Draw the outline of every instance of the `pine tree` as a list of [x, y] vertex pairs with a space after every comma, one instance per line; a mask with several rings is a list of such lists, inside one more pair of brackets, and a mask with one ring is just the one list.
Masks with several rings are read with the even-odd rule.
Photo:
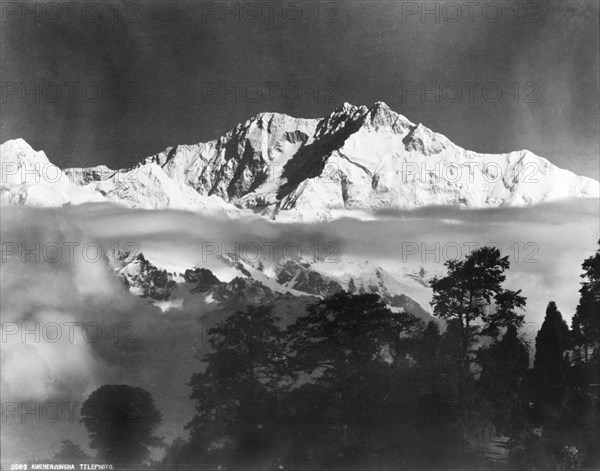
[[280, 319], [273, 314], [273, 306], [251, 306], [228, 317], [222, 325], [209, 330], [210, 341], [213, 351], [202, 359], [207, 364], [205, 372], [194, 374], [189, 384], [192, 388], [192, 397], [196, 402], [197, 414], [186, 427], [190, 432], [190, 447], [196, 451], [198, 457], [206, 456], [214, 449], [221, 449], [219, 456], [236, 461], [251, 462], [260, 458], [276, 435], [278, 426], [275, 408], [280, 400], [280, 392], [286, 381], [291, 379], [288, 373], [283, 335], [278, 325]]
[[593, 256], [585, 260], [582, 266], [584, 274], [580, 276], [584, 279], [580, 291], [580, 300], [575, 314], [572, 320], [572, 328], [575, 341], [579, 350], [583, 350], [582, 354], [584, 365], [586, 369], [589, 362], [589, 353], [590, 349], [595, 350], [600, 339], [600, 248]]
[[408, 313], [393, 313], [377, 294], [353, 295], [347, 292], [339, 292], [308, 307], [306, 316], [299, 318], [287, 331], [296, 369], [313, 380], [294, 391], [295, 403], [302, 404], [301, 410], [313, 409], [315, 422], [298, 428], [297, 448], [315, 448], [328, 451], [330, 457], [345, 465], [361, 463], [382, 449], [396, 450], [396, 446], [389, 445], [389, 440], [395, 440], [398, 426], [394, 403], [398, 398], [401, 372], [404, 368], [407, 352], [414, 344], [409, 336], [423, 327], [422, 323]]
[[437, 316], [454, 323], [459, 333], [461, 343], [458, 358], [461, 383], [469, 376], [472, 347], [477, 338], [483, 335], [495, 337], [501, 328], [511, 325], [518, 327], [523, 323], [523, 315], [516, 314], [516, 309], [525, 307], [525, 298], [517, 291], [506, 290], [501, 286], [506, 277], [504, 273], [510, 266], [508, 256], [502, 258], [499, 249], [491, 247], [483, 247], [468, 255], [464, 260], [450, 260], [445, 263], [449, 274], [441, 278], [435, 277], [431, 282], [434, 312]]
[[421, 347], [419, 353], [419, 358], [424, 365], [437, 363], [436, 362], [440, 355], [441, 345], [441, 335], [439, 325], [434, 321], [429, 321], [423, 332], [421, 340]]
[[529, 363], [528, 346], [519, 338], [517, 328], [511, 325], [501, 339], [479, 353], [479, 358], [482, 369], [479, 379], [478, 384], [483, 394], [496, 410], [495, 419], [495, 424], [498, 429], [502, 429], [510, 424], [517, 427], [524, 417], [522, 409], [522, 395], [523, 381], [526, 376]]
[[537, 391], [538, 401], [554, 404], [558, 403], [563, 395], [566, 369], [565, 352], [569, 346], [569, 329], [553, 300], [547, 306], [545, 318], [536, 337], [536, 351], [533, 371], [534, 385]]
[[298, 367], [309, 374], [322, 368], [324, 380], [330, 377], [337, 379], [341, 373], [346, 374], [352, 367], [359, 367], [382, 359], [384, 349], [391, 357], [393, 363], [400, 360], [404, 353], [403, 348], [405, 341], [404, 335], [419, 327], [421, 323], [412, 315], [404, 313], [394, 314], [377, 294], [363, 294], [355, 295], [342, 291], [307, 307], [307, 315], [298, 319], [296, 323], [288, 328], [289, 341], [297, 354], [296, 361]]
[[584, 440], [577, 445], [582, 450], [583, 464], [591, 468], [600, 466], [600, 435], [599, 422], [598, 385], [600, 381], [600, 349], [598, 348], [600, 340], [600, 248], [594, 255], [585, 260], [582, 266], [584, 272], [582, 276], [583, 280], [580, 291], [580, 300], [575, 314], [572, 321], [573, 347], [578, 360], [571, 370], [571, 410], [575, 411], [575, 425], [578, 432], [583, 432]]

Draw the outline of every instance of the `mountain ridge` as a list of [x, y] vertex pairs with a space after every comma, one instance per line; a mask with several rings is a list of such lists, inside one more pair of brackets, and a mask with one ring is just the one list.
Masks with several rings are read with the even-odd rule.
[[[55, 182], [37, 181], [37, 189], [26, 173], [36, 173], [30, 167], [42, 164], [52, 166], [43, 152], [35, 152], [22, 139], [2, 144], [3, 177], [0, 197], [2, 204], [56, 205], [92, 201], [111, 201], [130, 207], [150, 209], [177, 209], [236, 217], [258, 214], [273, 219], [299, 221], [329, 220], [356, 210], [409, 209], [432, 205], [473, 207], [522, 206], [571, 197], [600, 197], [600, 184], [594, 180], [557, 167], [546, 159], [524, 150], [500, 154], [474, 153], [454, 144], [446, 137], [393, 111], [384, 102], [377, 102], [369, 108], [345, 103], [321, 119], [296, 118], [280, 113], [260, 113], [239, 124], [217, 139], [199, 144], [177, 144], [141, 160], [132, 168], [112, 170], [104, 166], [63, 169], [53, 166], [52, 171], [63, 175]], [[26, 175], [19, 180], [17, 170], [24, 167]]]
[[130, 292], [145, 299], [160, 308], [163, 312], [176, 311], [189, 302], [201, 303], [203, 312], [226, 308], [233, 304], [240, 306], [247, 302], [273, 302], [284, 299], [318, 300], [345, 289], [353, 293], [377, 293], [392, 310], [409, 312], [424, 321], [436, 320], [431, 313], [430, 300], [431, 293], [427, 282], [416, 274], [393, 275], [382, 268], [371, 263], [349, 259], [344, 262], [342, 273], [333, 274], [326, 264], [304, 258], [287, 259], [271, 265], [249, 260], [238, 255], [220, 256], [219, 262], [232, 268], [227, 275], [220, 280], [208, 267], [191, 266], [180, 272], [168, 270], [145, 257], [143, 252], [111, 249], [106, 252], [106, 262], [115, 275], [119, 277]]

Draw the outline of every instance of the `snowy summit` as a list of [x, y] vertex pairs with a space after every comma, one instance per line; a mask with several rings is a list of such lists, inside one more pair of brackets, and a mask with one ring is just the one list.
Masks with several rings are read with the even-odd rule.
[[59, 169], [50, 162], [42, 151], [36, 152], [22, 139], [8, 141], [1, 145], [2, 180], [0, 200], [3, 205], [56, 206], [109, 200], [130, 207], [150, 209], [170, 208], [235, 217], [245, 213], [257, 213], [280, 220], [321, 220], [349, 214], [349, 210], [408, 209], [432, 205], [449, 205], [473, 208], [528, 205], [572, 197], [599, 197], [600, 182], [556, 167], [546, 159], [524, 150], [501, 154], [482, 154], [466, 150], [454, 144], [445, 137], [392, 111], [385, 103], [378, 102], [369, 108], [346, 103], [322, 119], [300, 119], [277, 113], [262, 113], [237, 126], [216, 140], [192, 145], [176, 145], [143, 160], [133, 168], [114, 170], [104, 167]]

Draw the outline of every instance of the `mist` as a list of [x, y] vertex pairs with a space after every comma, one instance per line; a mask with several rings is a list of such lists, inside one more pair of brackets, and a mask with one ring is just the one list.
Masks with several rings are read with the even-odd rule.
[[[69, 417], [64, 405], [59, 423], [22, 421], [21, 404], [51, 404], [79, 403], [102, 384], [130, 384], [150, 390], [163, 414], [163, 424], [157, 432], [169, 441], [186, 434], [183, 428], [194, 412], [185, 383], [203, 366], [200, 360], [208, 347], [202, 336], [201, 314], [186, 306], [166, 312], [130, 293], [108, 266], [106, 259], [83, 247], [134, 247], [152, 261], [176, 270], [209, 265], [223, 251], [260, 247], [267, 263], [277, 263], [292, 255], [313, 256], [316, 246], [328, 264], [350, 259], [367, 260], [393, 273], [417, 273], [422, 267], [429, 277], [445, 273], [444, 261], [463, 257], [476, 246], [495, 244], [511, 262], [505, 286], [520, 290], [527, 299], [525, 321], [540, 326], [547, 303], [554, 300], [569, 324], [578, 301], [582, 261], [596, 252], [599, 235], [597, 200], [576, 199], [530, 207], [477, 210], [438, 208], [380, 213], [378, 220], [343, 219], [315, 224], [280, 223], [261, 218], [227, 220], [183, 212], [134, 210], [107, 204], [85, 205], [51, 209], [23, 207], [2, 207], [1, 311], [2, 315], [2, 403], [18, 404], [14, 415], [3, 414], [2, 441], [3, 463], [52, 455], [66, 438], [87, 447], [87, 434], [75, 417]], [[63, 247], [59, 256], [55, 246]]]

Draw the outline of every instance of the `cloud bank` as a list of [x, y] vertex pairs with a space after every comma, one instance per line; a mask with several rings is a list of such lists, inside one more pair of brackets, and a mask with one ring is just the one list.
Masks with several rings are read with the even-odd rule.
[[[185, 304], [181, 310], [162, 312], [156, 307], [129, 293], [102, 258], [96, 260], [93, 251], [84, 253], [83, 246], [122, 247], [132, 244], [152, 260], [177, 268], [211, 265], [215, 244], [228, 250], [237, 247], [271, 247], [272, 263], [286, 257], [284, 247], [298, 247], [306, 254], [314, 254], [314, 247], [335, 247], [324, 254], [330, 263], [348, 259], [369, 260], [393, 273], [413, 273], [423, 267], [429, 276], [444, 273], [444, 259], [465, 256], [472, 247], [495, 243], [512, 262], [506, 284], [510, 289], [521, 289], [527, 298], [526, 321], [541, 324], [547, 303], [554, 299], [568, 322], [577, 306], [582, 261], [596, 251], [599, 235], [598, 200], [575, 200], [523, 208], [472, 210], [440, 208], [380, 213], [380, 220], [363, 221], [349, 218], [320, 224], [282, 224], [263, 219], [248, 221], [209, 218], [185, 212], [132, 210], [112, 205], [88, 205], [51, 209], [19, 207], [2, 208], [1, 310], [2, 314], [2, 395], [3, 409], [2, 446], [5, 463], [53, 455], [65, 438], [87, 446], [86, 431], [68, 413], [66, 403], [80, 403], [98, 386], [109, 383], [137, 385], [151, 391], [165, 420], [159, 432], [169, 440], [184, 434], [183, 427], [194, 411], [185, 382], [202, 366], [199, 360], [207, 346], [194, 338], [201, 336], [200, 314]], [[35, 405], [62, 404], [62, 419], [52, 422], [39, 411], [23, 417], [21, 402], [35, 412]], [[4, 410], [6, 404], [17, 405], [17, 410]], [[55, 245], [64, 248], [58, 257]]]

